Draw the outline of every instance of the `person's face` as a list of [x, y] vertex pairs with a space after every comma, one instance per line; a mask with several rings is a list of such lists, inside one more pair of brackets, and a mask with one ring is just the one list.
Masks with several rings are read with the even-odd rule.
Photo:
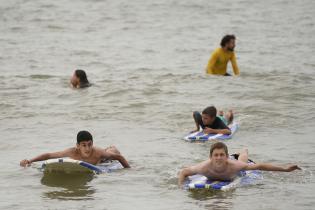
[[79, 150], [82, 157], [85, 158], [89, 157], [91, 155], [93, 147], [93, 141], [91, 140], [86, 140], [88, 141], [83, 141], [78, 144], [77, 145], [77, 149]]
[[76, 75], [75, 73], [74, 73], [70, 81], [73, 87], [77, 87], [79, 84], [80, 80]]
[[212, 154], [211, 159], [215, 164], [215, 165], [219, 166], [223, 165], [227, 162], [228, 158], [228, 155], [226, 154], [224, 149], [222, 148], [220, 149], [214, 149]]
[[235, 40], [236, 39], [231, 39], [226, 45], [227, 50], [232, 51], [234, 51], [235, 45], [236, 47]]
[[202, 120], [204, 125], [210, 125], [214, 122], [215, 118], [216, 117], [212, 117], [207, 114], [202, 114]]

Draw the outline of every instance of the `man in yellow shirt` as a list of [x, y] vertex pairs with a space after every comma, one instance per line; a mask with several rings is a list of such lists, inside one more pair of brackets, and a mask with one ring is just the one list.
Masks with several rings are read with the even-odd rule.
[[231, 61], [233, 69], [233, 71], [235, 75], [239, 75], [239, 70], [237, 65], [235, 51], [234, 53], [235, 43], [236, 37], [233, 35], [225, 35], [221, 41], [221, 47], [216, 49], [212, 54], [210, 59], [209, 60], [206, 70], [208, 74], [214, 74], [219, 75], [230, 76], [231, 75], [227, 73], [227, 67], [228, 61]]

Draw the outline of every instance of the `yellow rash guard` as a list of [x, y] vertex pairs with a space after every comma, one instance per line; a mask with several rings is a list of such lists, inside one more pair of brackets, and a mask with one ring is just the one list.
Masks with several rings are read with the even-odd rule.
[[235, 75], [239, 75], [239, 71], [236, 60], [236, 56], [234, 52], [229, 51], [225, 51], [221, 48], [217, 48], [212, 54], [210, 59], [209, 60], [206, 71], [207, 71], [208, 74], [213, 74], [224, 75], [226, 74], [228, 61], [231, 60], [232, 65], [233, 69]]

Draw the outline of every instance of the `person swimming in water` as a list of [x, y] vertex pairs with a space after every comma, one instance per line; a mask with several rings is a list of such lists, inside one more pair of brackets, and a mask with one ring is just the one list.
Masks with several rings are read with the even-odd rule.
[[248, 164], [248, 150], [246, 149], [242, 151], [239, 155], [238, 160], [229, 159], [228, 150], [227, 146], [223, 142], [218, 142], [211, 145], [209, 159], [200, 163], [196, 165], [185, 168], [181, 170], [178, 176], [178, 185], [182, 186], [186, 178], [186, 177], [198, 174], [208, 177], [208, 179], [222, 181], [230, 181], [234, 179], [241, 170], [254, 170], [271, 171], [290, 172], [296, 170], [302, 170], [296, 165], [290, 165], [286, 167], [278, 166], [266, 163], [262, 163]]
[[85, 88], [91, 86], [91, 85], [88, 80], [87, 77], [87, 76], [84, 70], [82, 70], [78, 69], [77, 71], [76, 69], [70, 81], [71, 84], [73, 88]]
[[201, 127], [202, 128], [204, 133], [209, 134], [209, 133], [218, 134], [231, 134], [231, 130], [230, 129], [217, 115], [217, 111], [215, 107], [213, 106], [209, 106], [203, 110], [201, 115], [198, 111], [193, 112], [193, 116], [196, 126], [196, 130], [192, 131], [193, 132], [199, 131]]
[[25, 159], [20, 161], [20, 166], [25, 167], [29, 165], [34, 162], [41, 161], [54, 158], [60, 158], [67, 157], [72, 159], [84, 161], [96, 165], [100, 163], [105, 160], [103, 159], [110, 160], [117, 160], [121, 163], [124, 168], [130, 168], [130, 166], [126, 159], [120, 153], [115, 146], [111, 146], [105, 149], [100, 148], [93, 146], [93, 138], [91, 134], [87, 131], [80, 131], [77, 135], [77, 142], [76, 147], [69, 148], [65, 150], [56, 152], [42, 154], [31, 159]]
[[222, 38], [221, 43], [220, 42], [221, 47], [216, 49], [212, 54], [208, 62], [208, 64], [206, 68], [206, 72], [209, 74], [219, 75], [230, 76], [230, 75], [227, 71], [227, 65], [229, 61], [231, 61], [233, 69], [235, 75], [239, 75], [239, 69], [236, 60], [236, 56], [234, 50], [236, 37], [233, 35], [227, 35]]

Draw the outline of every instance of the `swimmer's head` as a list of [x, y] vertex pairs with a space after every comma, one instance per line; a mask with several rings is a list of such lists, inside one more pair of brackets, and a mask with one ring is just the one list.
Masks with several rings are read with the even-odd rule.
[[211, 125], [214, 121], [216, 117], [217, 113], [217, 111], [215, 107], [214, 106], [210, 106], [206, 108], [202, 111], [202, 120], [204, 125]]
[[87, 78], [87, 76], [84, 70], [82, 70], [78, 69], [77, 71], [76, 69], [71, 79], [71, 83], [73, 87], [79, 88], [88, 87], [90, 83], [89, 82]]
[[223, 149], [224, 152], [227, 157], [228, 155], [228, 149], [226, 145], [222, 142], [217, 142], [213, 144], [212, 145], [210, 149], [210, 157], [212, 156], [214, 151], [218, 149]]
[[234, 35], [225, 35], [222, 39], [220, 44], [222, 48], [224, 48], [230, 51], [234, 51], [235, 46], [235, 42], [236, 38]]
[[92, 152], [93, 146], [93, 138], [91, 134], [87, 131], [79, 131], [77, 135], [77, 149], [80, 153], [82, 157], [86, 158], [90, 156]]
[[217, 142], [213, 144], [210, 149], [210, 156], [211, 160], [213, 160], [215, 164], [219, 165], [225, 163], [228, 159], [228, 149], [226, 145], [224, 143], [220, 142]]
[[85, 131], [79, 131], [77, 135], [77, 144], [78, 144], [84, 141], [93, 141], [93, 138], [91, 134], [89, 133], [91, 132]]

